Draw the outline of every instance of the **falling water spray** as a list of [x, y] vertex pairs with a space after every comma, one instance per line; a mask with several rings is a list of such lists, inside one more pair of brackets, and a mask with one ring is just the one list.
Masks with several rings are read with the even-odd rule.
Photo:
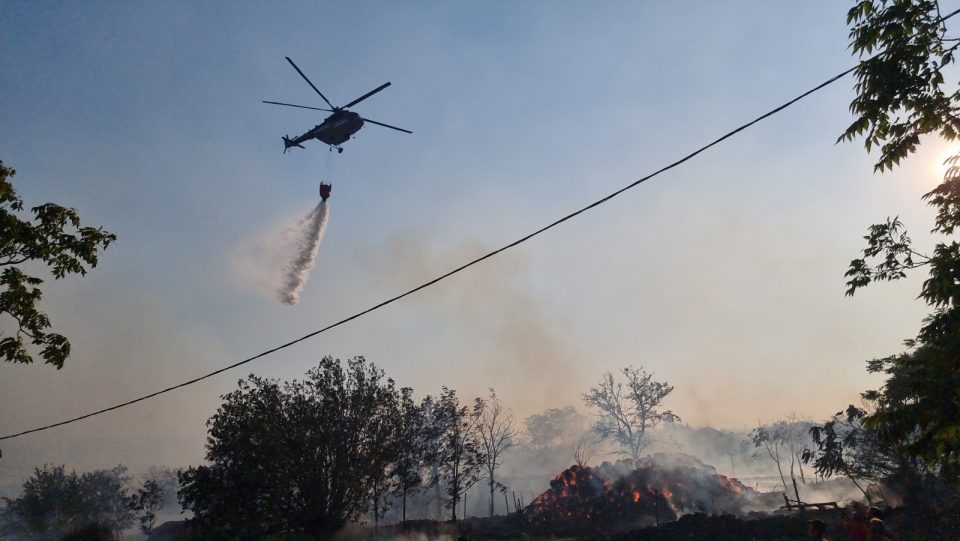
[[297, 236], [295, 258], [286, 266], [283, 280], [277, 291], [280, 301], [286, 304], [293, 305], [298, 303], [301, 292], [315, 263], [320, 244], [323, 238], [327, 224], [329, 212], [328, 201], [332, 187], [328, 184], [320, 183], [320, 190], [321, 202], [297, 223], [303, 225]]

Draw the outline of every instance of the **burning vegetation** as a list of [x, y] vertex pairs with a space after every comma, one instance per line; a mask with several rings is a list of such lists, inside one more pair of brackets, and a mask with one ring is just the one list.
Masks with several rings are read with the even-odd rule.
[[615, 463], [605, 462], [595, 467], [575, 465], [564, 471], [550, 482], [550, 488], [533, 500], [524, 513], [525, 522], [533, 528], [548, 530], [565, 530], [600, 524], [606, 529], [621, 530], [672, 521], [683, 515], [696, 512], [714, 514], [742, 514], [758, 494], [736, 480], [717, 473], [714, 468], [689, 455], [676, 453], [657, 453], [640, 459], [623, 459]]

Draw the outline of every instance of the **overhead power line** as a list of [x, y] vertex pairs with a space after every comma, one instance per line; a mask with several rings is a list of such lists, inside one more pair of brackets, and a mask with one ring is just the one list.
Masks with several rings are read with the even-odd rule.
[[[834, 76], [775, 108], [725, 134], [679, 159], [619, 189], [608, 195], [554, 221], [549, 224], [510, 243], [466, 263], [411, 289], [313, 332], [232, 364], [187, 381], [128, 401], [55, 423], [11, 434], [0, 436], [0, 441], [47, 430], [76, 422], [126, 407], [193, 384], [287, 348], [330, 330], [343, 325], [431, 286], [462, 271], [523, 243], [614, 198], [627, 191], [659, 175], [684, 163], [716, 145], [761, 121], [776, 114], [797, 102], [837, 81], [855, 70], [860, 63]], [[960, 13], [959, 9], [941, 18], [944, 21]]]
[[108, 407], [62, 421], [11, 434], [0, 436], [0, 441], [9, 439], [66, 425], [126, 407], [199, 382], [287, 348], [352, 321], [429, 287], [441, 281], [523, 243], [606, 202], [635, 187], [659, 175], [684, 163], [712, 147], [765, 119], [776, 114], [797, 102], [835, 82], [855, 70], [857, 66], [853, 66], [810, 89], [794, 98], [727, 133], [670, 164], [634, 181], [610, 194], [554, 221], [549, 224], [510, 243], [483, 255], [415, 287], [320, 329], [232, 364], [176, 385], [172, 386]]

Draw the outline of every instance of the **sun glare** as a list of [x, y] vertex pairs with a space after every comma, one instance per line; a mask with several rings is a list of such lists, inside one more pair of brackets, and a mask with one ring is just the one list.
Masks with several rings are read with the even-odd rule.
[[937, 183], [941, 182], [943, 179], [950, 166], [947, 162], [948, 159], [956, 155], [960, 154], [960, 148], [949, 146], [941, 151], [938, 155], [938, 158], [935, 164], [936, 169], [935, 170]]

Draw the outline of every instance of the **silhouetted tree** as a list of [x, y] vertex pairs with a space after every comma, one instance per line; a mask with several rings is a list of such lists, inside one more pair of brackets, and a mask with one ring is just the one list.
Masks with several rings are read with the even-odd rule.
[[804, 462], [811, 463], [818, 474], [825, 478], [842, 475], [850, 479], [869, 501], [872, 497], [862, 482], [879, 483], [900, 474], [901, 464], [896, 451], [879, 431], [869, 426], [864, 426], [863, 420], [868, 414], [867, 410], [850, 405], [846, 411], [838, 412], [828, 421], [822, 425], [813, 426], [810, 430], [811, 437], [816, 448], [806, 450], [803, 454]]
[[163, 496], [162, 504], [164, 508], [171, 509], [169, 508], [178, 507], [177, 495], [178, 489], [177, 471], [168, 467], [160, 466], [150, 466], [145, 471], [143, 475], [144, 481], [153, 481], [158, 485]]
[[[852, 261], [847, 274], [848, 296], [872, 282], [903, 279], [913, 268], [926, 267], [928, 273], [919, 295], [934, 311], [924, 320], [916, 339], [906, 341], [908, 352], [868, 361], [868, 371], [888, 376], [881, 388], [864, 393], [864, 398], [877, 406], [862, 419], [864, 425], [880, 432], [905, 460], [923, 460], [928, 470], [956, 485], [960, 483], [960, 400], [956, 399], [960, 385], [960, 339], [960, 246], [954, 237], [960, 221], [960, 156], [953, 156], [943, 182], [923, 197], [938, 211], [932, 233], [945, 236], [928, 255], [914, 250], [902, 223], [896, 217], [870, 227], [862, 256]], [[868, 151], [879, 147], [880, 153], [874, 171], [890, 170], [919, 147], [921, 135], [934, 134], [953, 141], [960, 135], [960, 94], [954, 81], [948, 84], [944, 75], [955, 76], [956, 55], [960, 40], [949, 36], [936, 0], [861, 0], [848, 13], [852, 51], [865, 58], [856, 69], [856, 95], [849, 106], [855, 118], [839, 140], [851, 140], [861, 136]]]
[[[429, 395], [423, 399], [420, 406], [422, 410], [425, 425], [424, 436], [425, 440], [423, 461], [425, 466], [421, 471], [423, 489], [434, 488], [434, 494], [431, 500], [435, 505], [435, 516], [438, 520], [443, 517], [444, 493], [440, 472], [441, 460], [443, 456], [442, 447], [445, 418], [439, 411], [439, 400]], [[425, 516], [429, 516], [429, 512], [425, 512]]]
[[51, 326], [50, 319], [36, 308], [43, 295], [39, 287], [44, 281], [27, 273], [24, 264], [31, 269], [47, 266], [56, 280], [71, 274], [84, 274], [98, 263], [99, 253], [117, 238], [101, 228], [81, 227], [77, 210], [47, 203], [32, 208], [33, 220], [22, 218], [23, 204], [9, 180], [16, 174], [14, 169], [7, 167], [0, 160], [0, 314], [5, 314], [16, 322], [16, 333], [0, 338], [0, 357], [9, 362], [32, 363], [34, 358], [27, 348], [38, 348], [40, 357], [47, 363], [61, 369], [70, 352], [70, 343], [65, 336], [47, 331]]
[[132, 525], [135, 519], [130, 506], [130, 497], [125, 486], [128, 480], [126, 469], [122, 465], [110, 470], [100, 470], [79, 474], [74, 471], [67, 473], [64, 466], [45, 465], [41, 468], [35, 468], [33, 475], [23, 483], [21, 495], [14, 499], [4, 498], [9, 512], [14, 515], [15, 521], [10, 527], [15, 534], [30, 538], [34, 536], [44, 539], [58, 539], [75, 530], [94, 525], [108, 528], [117, 534]]
[[398, 481], [395, 470], [398, 464], [398, 457], [401, 451], [401, 436], [403, 418], [400, 408], [400, 396], [395, 388], [393, 380], [388, 380], [388, 392], [383, 393], [375, 404], [376, 410], [371, 419], [370, 434], [373, 438], [369, 441], [370, 467], [367, 473], [370, 489], [370, 496], [375, 526], [379, 526], [379, 521], [388, 507], [386, 496], [394, 492]]
[[140, 523], [140, 527], [143, 533], [148, 536], [152, 533], [156, 519], [156, 513], [163, 507], [165, 495], [163, 489], [157, 481], [149, 479], [144, 482], [142, 487], [132, 496], [130, 505]]
[[476, 398], [475, 410], [479, 410], [479, 421], [477, 428], [483, 457], [482, 466], [489, 490], [489, 516], [493, 518], [495, 510], [495, 492], [497, 488], [505, 488], [496, 481], [496, 472], [500, 465], [503, 453], [508, 449], [516, 445], [515, 439], [517, 434], [516, 425], [512, 412], [504, 406], [496, 395], [495, 391], [491, 387], [487, 400]]
[[624, 378], [624, 382], [616, 381], [610, 372], [605, 373], [597, 387], [592, 388], [582, 396], [584, 403], [598, 411], [598, 420], [595, 429], [603, 439], [612, 439], [621, 445], [625, 453], [636, 459], [640, 457], [643, 451], [650, 443], [647, 430], [663, 422], [674, 422], [680, 419], [669, 410], [662, 409], [662, 402], [674, 389], [668, 383], [655, 381], [652, 373], [648, 373], [642, 368], [626, 367], [620, 371]]
[[322, 538], [368, 510], [376, 481], [395, 459], [384, 451], [384, 443], [390, 439], [394, 385], [377, 367], [358, 357], [349, 360], [345, 367], [331, 357], [325, 357], [318, 367], [309, 371], [304, 380], [284, 383], [251, 376], [239, 382], [238, 390], [223, 396], [223, 403], [210, 421], [206, 457], [209, 464], [180, 472], [180, 497], [183, 507], [194, 512], [193, 525], [211, 535], [230, 538], [253, 538], [275, 532], [303, 531]]
[[394, 494], [401, 498], [402, 506], [401, 513], [402, 521], [406, 522], [406, 510], [408, 497], [425, 488], [423, 472], [428, 465], [430, 447], [432, 440], [427, 412], [432, 402], [432, 397], [426, 397], [419, 405], [412, 398], [413, 391], [409, 388], [401, 389], [399, 406], [400, 422], [397, 428], [397, 445], [396, 462], [393, 467], [393, 473], [395, 477]]
[[482, 452], [482, 446], [479, 440], [478, 429], [481, 411], [476, 407], [472, 410], [466, 406], [461, 406], [454, 390], [444, 387], [434, 410], [434, 423], [438, 430], [439, 437], [436, 458], [439, 481], [443, 484], [446, 494], [446, 506], [451, 510], [451, 520], [457, 520], [457, 505], [465, 493], [479, 481], [480, 467], [485, 458]]

